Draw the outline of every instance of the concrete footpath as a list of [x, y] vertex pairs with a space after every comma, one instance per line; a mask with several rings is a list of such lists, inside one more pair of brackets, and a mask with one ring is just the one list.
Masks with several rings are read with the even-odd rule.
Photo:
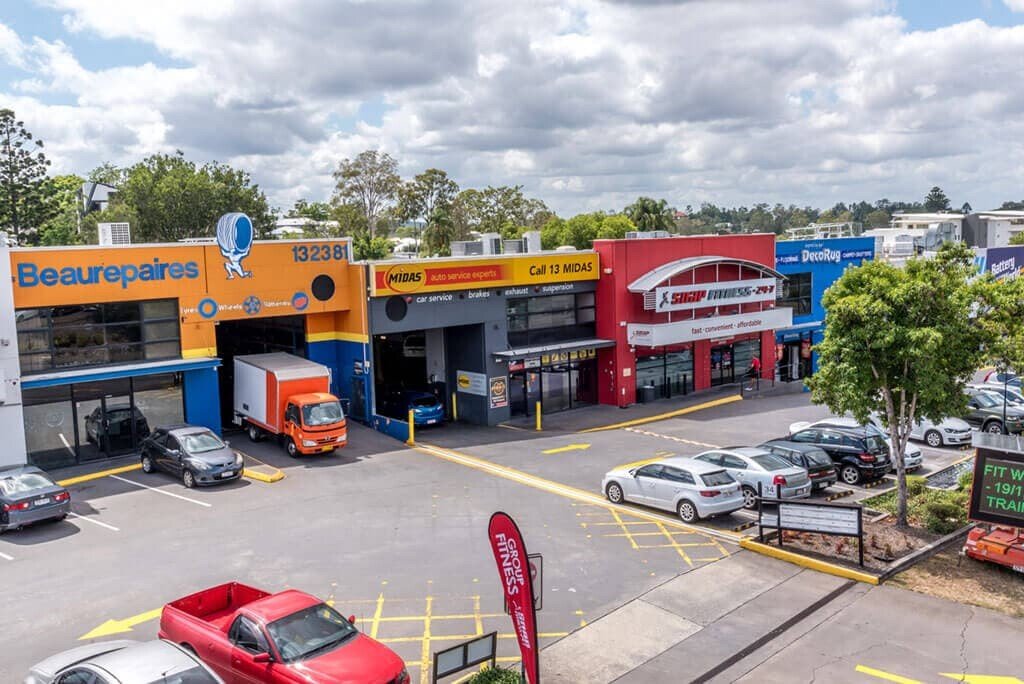
[[624, 684], [701, 681], [720, 682], [869, 682], [873, 681], [932, 682], [964, 675], [1014, 676], [1024, 671], [1018, 645], [1024, 642], [1024, 622], [1003, 615], [888, 587], [871, 587], [747, 552], [742, 552], [674, 578], [544, 649], [541, 656], [542, 671], [547, 682], [618, 682]]

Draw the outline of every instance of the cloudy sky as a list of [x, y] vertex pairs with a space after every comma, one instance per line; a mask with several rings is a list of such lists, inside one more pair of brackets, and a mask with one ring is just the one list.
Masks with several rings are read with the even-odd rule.
[[921, 198], [932, 185], [940, 184], [958, 207], [966, 199], [978, 210], [1024, 196], [1024, 0], [485, 0], [377, 1], [306, 0], [4, 0], [0, 5], [0, 106], [11, 107], [45, 143], [55, 171], [83, 173], [105, 160], [127, 165], [151, 153], [181, 150], [195, 161], [220, 160], [249, 170], [276, 206], [287, 207], [297, 198], [327, 199], [338, 160], [377, 147], [398, 158], [404, 176], [435, 166], [446, 170], [464, 187], [518, 183], [562, 213], [620, 208], [641, 193], [666, 198], [676, 206], [776, 202], [830, 206], [837, 201]]

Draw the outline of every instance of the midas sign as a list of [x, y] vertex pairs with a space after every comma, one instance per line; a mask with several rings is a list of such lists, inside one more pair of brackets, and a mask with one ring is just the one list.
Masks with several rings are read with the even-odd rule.
[[516, 257], [451, 260], [436, 260], [428, 262], [377, 264], [372, 266], [373, 296], [494, 287], [540, 284], [598, 279], [598, 255], [591, 253], [565, 254], [527, 255]]

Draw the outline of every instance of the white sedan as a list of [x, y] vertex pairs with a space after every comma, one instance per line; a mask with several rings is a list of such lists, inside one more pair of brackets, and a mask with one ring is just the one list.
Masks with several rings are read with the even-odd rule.
[[920, 440], [932, 447], [947, 446], [957, 446], [971, 443], [972, 427], [965, 421], [956, 417], [944, 419], [938, 423], [923, 419], [917, 422], [909, 435], [911, 439]]
[[692, 523], [704, 518], [731, 513], [744, 507], [744, 502], [739, 483], [722, 467], [684, 457], [673, 457], [650, 462], [633, 468], [621, 467], [608, 472], [602, 483], [602, 489], [611, 503], [633, 502], [676, 512], [684, 523]]

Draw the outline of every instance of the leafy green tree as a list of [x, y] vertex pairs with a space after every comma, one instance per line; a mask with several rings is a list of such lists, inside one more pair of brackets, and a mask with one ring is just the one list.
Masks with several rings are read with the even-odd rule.
[[1018, 232], [1011, 236], [1009, 243], [1011, 245], [1024, 245], [1024, 232]]
[[397, 171], [397, 161], [388, 154], [373, 150], [363, 151], [353, 159], [344, 159], [333, 174], [336, 184], [333, 201], [337, 204], [350, 204], [360, 208], [365, 218], [370, 238], [375, 236], [380, 222], [396, 200], [401, 181]]
[[[442, 170], [431, 168], [416, 176], [412, 180], [402, 184], [398, 193], [398, 214], [402, 221], [422, 221], [426, 232], [431, 232], [430, 253], [450, 253], [450, 241], [454, 233], [450, 209], [452, 203], [459, 192], [459, 185]], [[446, 225], [435, 225], [439, 221], [444, 221]]]
[[639, 230], [645, 231], [660, 230], [671, 230], [675, 224], [674, 211], [664, 199], [655, 200], [649, 197], [641, 196], [634, 202], [626, 207], [623, 212]]
[[559, 246], [567, 243], [563, 239], [566, 221], [557, 216], [553, 216], [540, 228], [542, 249], [547, 250], [552, 250]]
[[932, 212], [948, 211], [951, 207], [951, 202], [939, 186], [934, 186], [929, 192], [925, 199], [924, 206], [925, 211]]
[[1003, 210], [1024, 210], [1024, 200], [1020, 201], [1006, 201], [1001, 204], [1000, 209]]
[[864, 223], [868, 228], [888, 227], [891, 218], [889, 213], [883, 209], [874, 209], [865, 216]]
[[959, 211], [965, 215], [973, 213], [973, 208], [969, 202], [964, 202]]
[[979, 291], [968, 279], [974, 274], [972, 251], [961, 243], [943, 245], [934, 259], [910, 259], [902, 269], [878, 260], [848, 269], [822, 296], [826, 313], [825, 339], [818, 345], [819, 371], [807, 381], [815, 402], [824, 404], [838, 414], [851, 413], [858, 421], [865, 421], [870, 413], [877, 412], [888, 427], [893, 441], [898, 489], [897, 525], [907, 526], [907, 487], [904, 454], [911, 427], [920, 416], [936, 421], [951, 415], [961, 415], [966, 405], [962, 387], [984, 360], [991, 331], [978, 318]]
[[605, 216], [601, 222], [597, 236], [598, 239], [624, 239], [627, 232], [635, 231], [636, 227], [628, 217], [623, 214], [612, 214], [614, 215]]
[[50, 216], [50, 209], [47, 205], [45, 189], [47, 170], [50, 164], [43, 151], [43, 141], [34, 138], [21, 121], [17, 120], [13, 111], [9, 109], [0, 109], [0, 229], [4, 230], [20, 244], [37, 244], [39, 240], [39, 228]]
[[80, 244], [82, 239], [79, 229], [79, 194], [83, 181], [78, 175], [61, 175], [47, 179], [44, 190], [50, 217], [39, 228], [39, 243], [48, 246]]
[[119, 168], [111, 162], [107, 161], [96, 167], [88, 173], [87, 180], [91, 182], [101, 183], [115, 187], [119, 187], [125, 178], [125, 169]]
[[352, 243], [353, 247], [354, 256], [356, 260], [376, 260], [388, 258], [392, 251], [392, 245], [388, 239], [384, 237], [375, 237], [371, 238], [368, 233], [364, 233], [359, 236], [354, 238]]
[[286, 214], [286, 218], [308, 218], [321, 223], [331, 220], [331, 206], [325, 202], [309, 202], [305, 199], [299, 199]]
[[178, 240], [213, 235], [218, 218], [228, 212], [244, 212], [249, 216], [260, 233], [266, 236], [275, 224], [265, 196], [256, 184], [252, 184], [249, 173], [215, 162], [198, 167], [179, 152], [173, 155], [156, 154], [127, 169], [124, 180], [105, 213], [131, 216], [133, 242], [173, 242]]

